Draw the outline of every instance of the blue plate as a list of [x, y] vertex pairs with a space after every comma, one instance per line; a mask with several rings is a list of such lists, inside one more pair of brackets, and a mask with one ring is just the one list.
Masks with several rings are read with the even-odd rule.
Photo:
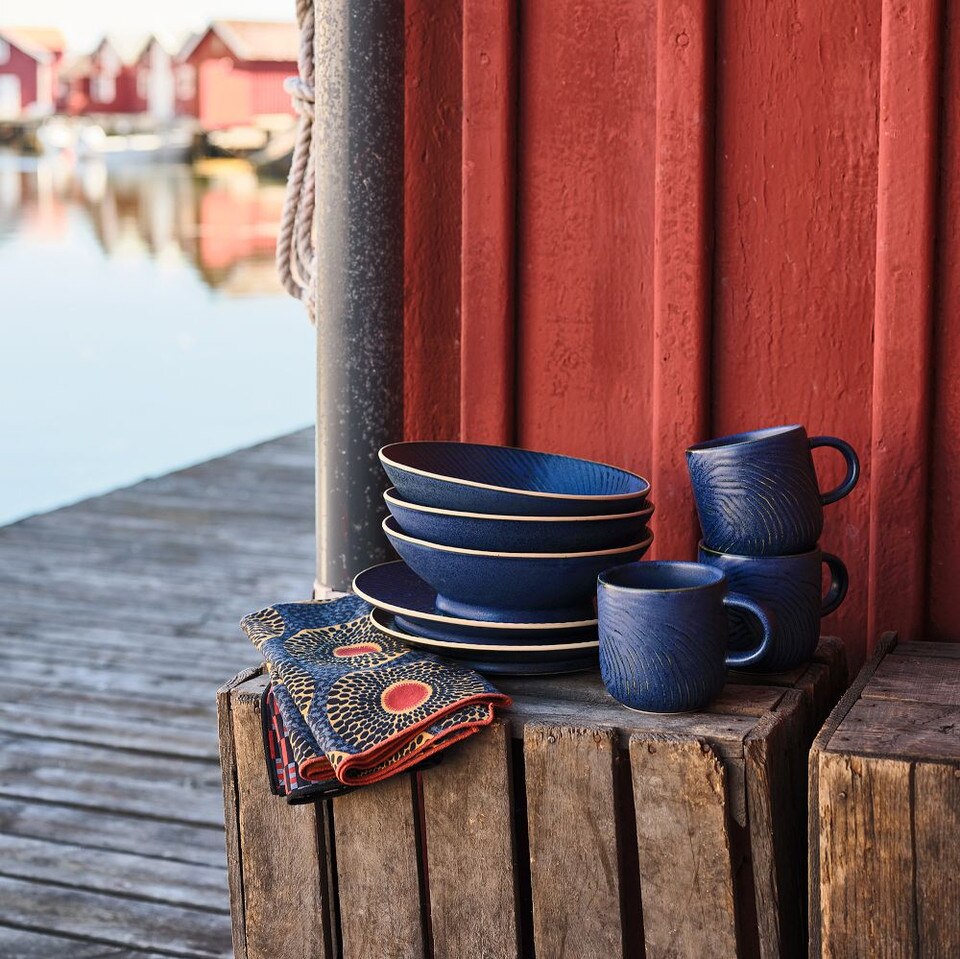
[[624, 514], [615, 514], [587, 517], [549, 516], [545, 517], [496, 515], [440, 509], [407, 502], [392, 488], [383, 493], [386, 505], [402, 531], [413, 537], [436, 544], [477, 550], [494, 551], [579, 552], [624, 546], [641, 541], [648, 533], [647, 524], [654, 510], [653, 505], [648, 503], [643, 509]]
[[598, 551], [566, 553], [527, 553], [480, 551], [440, 545], [408, 536], [400, 531], [394, 518], [386, 517], [383, 528], [392, 546], [413, 571], [437, 590], [436, 606], [454, 615], [470, 619], [515, 622], [545, 622], [589, 619], [595, 599], [598, 575], [608, 568], [641, 559], [652, 541], [650, 533], [643, 541], [628, 546]]
[[369, 616], [377, 629], [413, 647], [442, 656], [485, 673], [505, 675], [545, 675], [580, 671], [598, 668], [598, 644], [596, 640], [556, 646], [512, 646], [508, 644], [475, 644], [458, 641], [447, 642], [417, 635], [404, 626], [398, 618], [381, 610], [374, 610]]
[[452, 642], [457, 638], [482, 643], [501, 643], [511, 641], [527, 642], [541, 638], [559, 636], [571, 637], [589, 631], [591, 635], [595, 632], [597, 621], [591, 609], [590, 616], [578, 621], [562, 622], [501, 622], [478, 620], [455, 616], [437, 606], [437, 593], [402, 562], [397, 561], [368, 568], [356, 576], [353, 582], [353, 592], [374, 607], [397, 615], [421, 634], [427, 635], [426, 630], [440, 630], [434, 635]]
[[443, 509], [503, 515], [556, 516], [591, 516], [632, 512], [642, 509], [650, 488], [649, 482], [639, 475], [608, 465], [562, 455], [497, 446], [449, 442], [405, 442], [385, 446], [379, 452], [381, 463], [402, 498], [410, 502]]

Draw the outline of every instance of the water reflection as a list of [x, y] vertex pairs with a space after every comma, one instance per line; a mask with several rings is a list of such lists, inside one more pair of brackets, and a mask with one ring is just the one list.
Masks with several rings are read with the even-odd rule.
[[283, 197], [282, 184], [259, 182], [248, 172], [200, 178], [186, 166], [117, 168], [34, 161], [0, 155], [0, 361], [0, 523], [187, 465], [309, 424], [313, 420], [315, 338], [302, 306], [282, 292], [272, 263]]
[[102, 251], [109, 256], [145, 255], [167, 263], [188, 262], [207, 286], [232, 296], [282, 293], [273, 263], [285, 188], [280, 183], [260, 181], [250, 170], [227, 166], [222, 175], [197, 177], [188, 165], [111, 168], [100, 162], [86, 162], [76, 166], [54, 161], [39, 161], [0, 155], [0, 245], [17, 235], [50, 241], [65, 236], [70, 208], [83, 212]]

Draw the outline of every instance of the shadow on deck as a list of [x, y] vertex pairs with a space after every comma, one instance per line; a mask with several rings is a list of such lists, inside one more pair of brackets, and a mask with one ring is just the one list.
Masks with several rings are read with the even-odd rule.
[[217, 685], [257, 657], [236, 626], [242, 614], [270, 603], [309, 597], [313, 576], [313, 439], [307, 430], [0, 529], [0, 619], [4, 663], [0, 689], [0, 956], [21, 959], [58, 955], [82, 959], [128, 956], [227, 957], [231, 952], [214, 696]]

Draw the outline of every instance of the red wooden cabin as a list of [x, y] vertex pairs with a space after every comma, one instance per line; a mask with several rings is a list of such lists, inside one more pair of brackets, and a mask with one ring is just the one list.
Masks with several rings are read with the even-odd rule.
[[[809, 0], [799, 4], [694, 0], [549, 1], [465, 0], [444, 4], [415, 0], [407, 5], [406, 84], [406, 431], [409, 436], [485, 440], [591, 456], [652, 475], [657, 511], [655, 554], [664, 557], [693, 557], [697, 533], [682, 451], [695, 439], [794, 421], [853, 441], [866, 467], [858, 490], [828, 511], [823, 546], [843, 555], [852, 571], [850, 597], [824, 629], [843, 636], [855, 665], [883, 629], [900, 629], [905, 638], [960, 639], [960, 252], [960, 29], [938, 0]], [[825, 454], [819, 462], [826, 483], [840, 466]]]
[[137, 87], [137, 72], [131, 57], [121, 50], [117, 42], [105, 36], [90, 55], [89, 64], [89, 100], [88, 113], [122, 114], [143, 112], [146, 99], [139, 95]]
[[254, 117], [273, 114], [293, 114], [290, 99], [283, 89], [283, 79], [297, 72], [299, 34], [294, 23], [281, 22], [217, 20], [181, 52], [177, 86], [177, 113], [197, 118], [204, 129], [212, 129], [250, 122]]
[[65, 48], [65, 42], [61, 31], [51, 28], [17, 27], [0, 27], [0, 119], [11, 119], [26, 115], [42, 115], [54, 112], [59, 82], [59, 72]]

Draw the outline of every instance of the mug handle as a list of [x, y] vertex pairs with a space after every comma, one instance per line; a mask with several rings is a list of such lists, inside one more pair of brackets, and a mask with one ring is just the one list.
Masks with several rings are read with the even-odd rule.
[[829, 505], [847, 496], [854, 488], [858, 482], [860, 471], [860, 465], [858, 456], [852, 446], [844, 440], [831, 436], [817, 436], [809, 438], [809, 446], [811, 450], [818, 447], [831, 447], [837, 449], [843, 456], [847, 465], [847, 474], [843, 481], [834, 489], [821, 495], [822, 505]]
[[752, 650], [734, 652], [727, 654], [725, 662], [727, 666], [737, 668], [751, 665], [760, 659], [767, 651], [773, 639], [774, 629], [770, 613], [760, 604], [743, 594], [734, 592], [725, 594], [723, 601], [724, 606], [735, 608], [752, 615], [758, 620], [763, 632], [763, 636], [759, 645]]
[[848, 571], [842, 560], [832, 553], [822, 552], [822, 562], [827, 565], [831, 580], [827, 593], [822, 599], [821, 618], [836, 610], [845, 598], [848, 587]]

